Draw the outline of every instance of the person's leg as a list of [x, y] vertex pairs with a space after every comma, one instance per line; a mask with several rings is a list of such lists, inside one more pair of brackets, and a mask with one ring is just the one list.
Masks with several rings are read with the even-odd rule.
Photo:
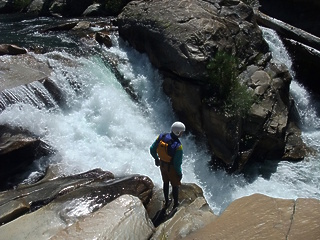
[[165, 202], [165, 203], [166, 208], [169, 203], [169, 182], [168, 169], [166, 165], [162, 164], [161, 163], [160, 167], [163, 183], [163, 191]]
[[163, 190], [165, 201], [165, 205], [166, 207], [169, 203], [169, 182], [164, 182], [163, 185]]
[[172, 208], [178, 207], [179, 203], [179, 187], [181, 184], [180, 178], [179, 177], [174, 168], [172, 166], [172, 170], [171, 168], [169, 174], [169, 177], [172, 188], [172, 194], [174, 202], [174, 207]]
[[179, 186], [174, 186], [176, 187], [172, 187], [172, 193], [174, 201], [174, 205], [173, 208], [174, 208], [178, 207], [179, 203]]

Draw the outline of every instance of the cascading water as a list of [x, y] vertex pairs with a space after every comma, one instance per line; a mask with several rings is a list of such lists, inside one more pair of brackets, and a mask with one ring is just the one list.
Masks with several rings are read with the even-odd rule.
[[[161, 77], [148, 60], [146, 55], [138, 53], [119, 38], [116, 34], [112, 35], [113, 46], [109, 49], [95, 46], [91, 41], [78, 42], [64, 34], [52, 36], [57, 44], [56, 48], [44, 54], [30, 54], [39, 59], [49, 63], [53, 71], [50, 77], [62, 90], [66, 99], [66, 108], [59, 108], [49, 109], [32, 104], [21, 102], [8, 106], [0, 115], [0, 124], [8, 123], [14, 126], [21, 126], [40, 136], [57, 150], [57, 154], [49, 158], [49, 162], [57, 166], [61, 174], [69, 175], [97, 168], [111, 171], [117, 176], [129, 174], [141, 174], [149, 176], [159, 188], [162, 184], [159, 171], [149, 153], [149, 147], [160, 132], [169, 131], [172, 122], [177, 119], [171, 108], [169, 99], [162, 93], [161, 84]], [[203, 188], [207, 200], [216, 214], [220, 213], [234, 200], [240, 197], [259, 192], [270, 196], [285, 198], [312, 197], [320, 199], [320, 180], [318, 174], [320, 167], [318, 156], [313, 156], [304, 161], [298, 163], [280, 162], [275, 172], [267, 179], [259, 174], [254, 182], [248, 182], [243, 175], [231, 176], [222, 171], [213, 171], [209, 169], [207, 164], [210, 159], [207, 148], [197, 142], [190, 133], [181, 138], [184, 148], [183, 173], [183, 182], [194, 182]], [[303, 138], [309, 146], [319, 149], [319, 119], [313, 109], [305, 101], [308, 94], [304, 92], [301, 101], [298, 93], [304, 89], [294, 81], [293, 94], [296, 100], [306, 125], [313, 124], [311, 130], [304, 129]], [[40, 41], [50, 42], [50, 35], [40, 33], [35, 26], [49, 23], [50, 19], [36, 19], [21, 23], [28, 28], [19, 28], [18, 32], [38, 41], [43, 45]], [[137, 97], [134, 101], [118, 81], [107, 60], [117, 63], [117, 69], [124, 77]], [[276, 49], [282, 42], [274, 35], [273, 40], [268, 40], [273, 53], [285, 51]], [[64, 42], [73, 47], [73, 51], [67, 51]], [[268, 172], [268, 164], [264, 166], [264, 171]], [[264, 28], [264, 34], [268, 35], [268, 30]], [[275, 47], [270, 44], [276, 39]], [[270, 161], [269, 166], [273, 167], [274, 163]], [[26, 36], [23, 41], [28, 42]], [[6, 38], [0, 42], [7, 42]], [[11, 24], [5, 23], [11, 28]]]

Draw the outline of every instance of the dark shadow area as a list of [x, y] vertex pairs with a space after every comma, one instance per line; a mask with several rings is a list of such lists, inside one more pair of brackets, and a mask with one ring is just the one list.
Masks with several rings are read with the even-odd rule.
[[320, 5], [313, 4], [310, 2], [295, 2], [291, 0], [259, 0], [261, 7], [258, 9], [262, 12], [272, 17], [276, 18], [289, 24], [302, 29], [316, 36], [320, 37], [320, 16], [319, 12], [320, 8]]
[[250, 183], [254, 182], [258, 177], [261, 177], [267, 180], [270, 180], [270, 178], [277, 170], [278, 165], [280, 161], [278, 160], [266, 160], [262, 162], [255, 162], [248, 164], [242, 173], [246, 180]]

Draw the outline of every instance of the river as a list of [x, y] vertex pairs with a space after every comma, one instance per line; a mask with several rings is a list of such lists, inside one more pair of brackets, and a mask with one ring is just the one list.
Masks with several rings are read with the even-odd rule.
[[[44, 33], [40, 30], [51, 24], [58, 24], [59, 20], [43, 18], [21, 20], [21, 18], [0, 16], [0, 43], [13, 43], [27, 48], [46, 49], [44, 54], [27, 53], [43, 61], [47, 61], [53, 70], [51, 77], [62, 90], [66, 100], [66, 106], [62, 108], [56, 105], [49, 109], [40, 104], [31, 91], [25, 89], [15, 90], [21, 99], [28, 98], [34, 101], [18, 102], [7, 107], [0, 115], [0, 125], [5, 123], [15, 126], [21, 126], [35, 133], [57, 150], [57, 154], [47, 159], [40, 159], [32, 165], [25, 181], [30, 181], [42, 172], [48, 162], [65, 175], [74, 174], [96, 168], [111, 171], [117, 176], [129, 174], [141, 174], [149, 176], [158, 188], [162, 186], [159, 169], [155, 165], [149, 153], [149, 147], [160, 132], [169, 131], [172, 122], [178, 120], [171, 108], [170, 101], [162, 92], [160, 74], [150, 63], [146, 55], [137, 52], [119, 38], [116, 32], [111, 35], [113, 47], [109, 48], [101, 47], [87, 38], [77, 38], [67, 32]], [[182, 182], [193, 182], [201, 186], [208, 202], [215, 213], [219, 214], [235, 199], [255, 193], [260, 193], [275, 197], [293, 199], [301, 197], [310, 197], [320, 199], [320, 168], [319, 155], [311, 156], [298, 163], [269, 161], [252, 169], [250, 179], [243, 175], [229, 175], [222, 171], [208, 169], [209, 156], [208, 150], [204, 145], [195, 141], [193, 134], [187, 133], [181, 140], [184, 147], [183, 174]], [[319, 100], [312, 97], [294, 77], [291, 87], [291, 92], [297, 104], [302, 120], [303, 138], [307, 145], [320, 151], [320, 126], [319, 109]], [[279, 37], [271, 30], [263, 28], [264, 35], [276, 60], [284, 63], [291, 69], [292, 62]], [[118, 71], [124, 76], [124, 80], [130, 85], [136, 98], [127, 93], [117, 79], [111, 66], [110, 62], [116, 62]], [[101, 19], [91, 19], [91, 21], [101, 21]]]

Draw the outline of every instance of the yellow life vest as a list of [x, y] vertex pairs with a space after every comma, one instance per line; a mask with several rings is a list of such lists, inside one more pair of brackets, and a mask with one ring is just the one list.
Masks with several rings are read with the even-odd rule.
[[165, 162], [171, 162], [172, 158], [168, 153], [168, 151], [169, 143], [167, 143], [162, 140], [160, 140], [160, 141], [157, 148], [157, 152], [160, 159], [161, 160]]

